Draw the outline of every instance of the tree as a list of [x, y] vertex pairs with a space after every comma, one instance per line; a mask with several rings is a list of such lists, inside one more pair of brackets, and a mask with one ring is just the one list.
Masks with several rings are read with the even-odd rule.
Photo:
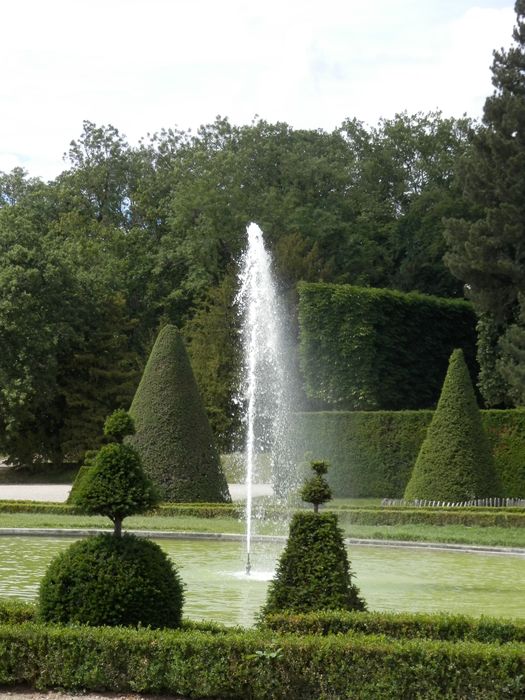
[[131, 406], [130, 411], [136, 426], [136, 434], [130, 438], [130, 442], [139, 452], [146, 470], [159, 490], [163, 500], [189, 502], [193, 501], [210, 502], [230, 501], [230, 496], [210, 427], [180, 332], [173, 326], [167, 325], [160, 332], [153, 347]]
[[194, 315], [184, 326], [183, 332], [188, 341], [188, 352], [193, 370], [218, 447], [222, 452], [230, 452], [238, 435], [241, 425], [240, 406], [235, 402], [239, 389], [239, 372], [241, 364], [241, 356], [238, 318], [233, 310], [235, 289], [235, 280], [232, 275], [227, 275], [219, 286], [210, 289], [205, 299], [196, 306]]
[[514, 339], [524, 331], [523, 301], [525, 289], [525, 134], [525, 0], [518, 0], [515, 5], [517, 23], [513, 33], [515, 44], [508, 50], [495, 51], [492, 69], [493, 95], [486, 99], [482, 126], [472, 134], [471, 147], [464, 159], [460, 173], [465, 197], [475, 212], [475, 220], [453, 218], [447, 223], [446, 236], [449, 247], [446, 261], [453, 274], [464, 282], [467, 295], [471, 298], [480, 317], [479, 330], [480, 389], [488, 405], [514, 404], [522, 402], [525, 389], [523, 371], [512, 350]]
[[420, 450], [410, 479], [406, 488], [404, 497], [409, 500], [422, 499], [445, 501], [462, 501], [499, 495], [499, 486], [487, 437], [484, 432], [474, 392], [462, 350], [456, 348], [451, 355], [440, 398]]
[[126, 436], [133, 435], [135, 431], [133, 420], [127, 412], [121, 409], [108, 416], [104, 426], [104, 437], [114, 440], [98, 451], [89, 470], [89, 475], [83, 482], [73, 502], [85, 513], [105, 515], [113, 522], [115, 538], [121, 536], [122, 522], [125, 517], [149, 510], [158, 503], [158, 496], [150, 480], [144, 472], [140, 456], [136, 449], [123, 441]]
[[103, 534], [76, 542], [52, 561], [41, 583], [38, 604], [39, 617], [45, 621], [62, 624], [115, 625], [147, 625], [153, 627], [176, 627], [180, 625], [183, 600], [183, 585], [171, 561], [156, 543], [129, 534], [122, 536], [122, 522], [125, 517], [151, 509], [158, 501], [158, 496], [142, 468], [140, 457], [134, 448], [123, 443], [124, 438], [134, 433], [134, 422], [125, 410], [117, 410], [107, 418], [104, 428], [105, 437], [113, 441], [100, 449], [82, 480], [73, 502], [85, 513], [107, 515], [115, 525], [113, 535]]
[[311, 461], [311, 467], [315, 475], [306, 481], [301, 489], [300, 496], [303, 501], [312, 503], [314, 506], [314, 512], [318, 513], [320, 505], [332, 499], [332, 495], [330, 487], [323, 475], [327, 473], [328, 465], [325, 461]]
[[365, 610], [366, 606], [354, 582], [347, 555], [342, 532], [338, 525], [337, 515], [333, 513], [318, 513], [318, 506], [331, 498], [330, 488], [323, 476], [327, 469], [325, 461], [314, 461], [311, 465], [315, 473], [314, 477], [306, 481], [301, 492], [301, 497], [314, 505], [314, 512], [296, 512], [293, 516], [286, 545], [278, 563], [275, 577], [270, 584], [263, 612], [264, 616], [284, 611], [299, 613], [331, 609]]

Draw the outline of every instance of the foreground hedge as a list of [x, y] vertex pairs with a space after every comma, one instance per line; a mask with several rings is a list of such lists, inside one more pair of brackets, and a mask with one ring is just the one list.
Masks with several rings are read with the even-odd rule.
[[[311, 459], [326, 459], [331, 465], [328, 478], [335, 497], [372, 497], [402, 498], [432, 415], [432, 411], [355, 411], [313, 412], [300, 414], [292, 439], [298, 462], [305, 462], [305, 474], [307, 470], [305, 454]], [[490, 443], [496, 471], [504, 497], [525, 498], [525, 409], [504, 411], [494, 410], [481, 411], [484, 428]]]
[[27, 684], [38, 689], [57, 688], [72, 690], [180, 694], [191, 698], [286, 699], [316, 700], [342, 698], [374, 700], [407, 698], [446, 699], [469, 698], [497, 700], [522, 698], [525, 693], [525, 645], [516, 643], [503, 645], [474, 642], [447, 642], [431, 640], [397, 640], [354, 633], [341, 635], [315, 636], [284, 635], [269, 631], [235, 631], [214, 634], [202, 631], [175, 631], [125, 630], [121, 628], [62, 628], [29, 623], [21, 625], [0, 625], [0, 686]]
[[298, 614], [285, 613], [281, 614], [274, 613], [265, 617], [264, 627], [279, 633], [312, 634], [346, 634], [352, 632], [371, 634], [381, 634], [400, 639], [422, 638], [446, 641], [475, 641], [489, 643], [525, 642], [525, 621], [502, 620], [495, 618], [476, 618], [463, 615], [412, 613], [360, 612], [342, 611], [327, 611]]

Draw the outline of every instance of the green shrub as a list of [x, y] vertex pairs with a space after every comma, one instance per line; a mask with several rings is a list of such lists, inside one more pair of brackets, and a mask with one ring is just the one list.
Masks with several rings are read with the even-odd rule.
[[104, 435], [109, 438], [119, 443], [123, 441], [126, 436], [135, 434], [135, 428], [133, 419], [128, 412], [123, 409], [116, 409], [106, 420], [104, 426]]
[[405, 491], [405, 498], [409, 500], [424, 499], [447, 501], [461, 501], [499, 495], [500, 487], [496, 475], [488, 441], [483, 428], [478, 407], [462, 351], [458, 349], [452, 353], [438, 404], [417, 457], [413, 471]]
[[508, 497], [525, 498], [525, 409], [520, 409], [512, 411], [496, 410], [482, 411], [483, 424], [490, 444], [496, 469], [504, 495]]
[[525, 622], [505, 620], [493, 618], [476, 618], [462, 615], [413, 613], [362, 612], [345, 611], [341, 610], [293, 614], [287, 613], [273, 614], [266, 617], [262, 627], [281, 633], [310, 634], [346, 634], [354, 632], [369, 634], [384, 634], [392, 638], [405, 639], [421, 638], [448, 641], [474, 641], [488, 643], [496, 643], [525, 642]]
[[525, 512], [521, 510], [491, 508], [487, 509], [479, 508], [436, 508], [393, 507], [371, 508], [356, 507], [337, 511], [347, 526], [352, 524], [367, 525], [391, 525], [424, 524], [433, 526], [462, 525], [473, 527], [504, 527], [513, 528], [525, 527]]
[[79, 469], [73, 483], [66, 502], [69, 505], [74, 506], [77, 498], [89, 478], [91, 466], [84, 464]]
[[300, 356], [307, 394], [335, 408], [359, 410], [432, 408], [436, 404], [451, 351], [456, 347], [463, 347], [473, 377], [477, 376], [475, 314], [470, 304], [461, 300], [445, 299], [413, 293], [407, 294], [391, 290], [363, 288], [335, 284], [301, 283], [299, 287]]
[[433, 700], [521, 700], [525, 695], [525, 648], [523, 644], [485, 644], [477, 642], [450, 642], [422, 639], [400, 640], [358, 633], [318, 636], [285, 635], [270, 631], [235, 631], [220, 634], [201, 631], [171, 631], [27, 625], [0, 625], [0, 685], [9, 687], [24, 684], [40, 689], [59, 688], [72, 691], [156, 694], [206, 698], [230, 698], [234, 700], [331, 700], [349, 698], [356, 700], [398, 700], [402, 698]]
[[150, 509], [158, 502], [158, 497], [151, 482], [144, 472], [138, 452], [130, 445], [112, 443], [102, 447], [97, 454], [93, 467], [90, 467], [73, 502], [85, 514], [99, 514], [109, 517], [115, 525], [115, 534], [119, 534], [123, 519], [130, 515], [141, 513]]
[[[315, 458], [326, 458], [331, 464], [328, 480], [335, 497], [379, 497], [402, 498], [432, 415], [432, 411], [422, 410], [418, 411], [353, 411], [313, 412], [299, 414], [294, 433], [291, 437], [295, 446], [296, 464], [304, 463], [304, 453], [310, 453]], [[512, 410], [481, 410], [482, 422], [491, 446], [497, 478], [501, 485], [502, 495], [511, 498], [525, 498], [525, 409]]]
[[136, 434], [128, 440], [140, 453], [145, 469], [159, 490], [163, 500], [188, 502], [195, 501], [218, 502], [230, 500], [228, 489], [221, 467], [213, 436], [181, 336], [176, 328], [168, 325], [161, 330], [152, 350], [131, 407], [130, 412], [135, 422]]
[[183, 599], [183, 586], [177, 572], [168, 557], [156, 543], [129, 535], [117, 538], [107, 533], [76, 542], [52, 561], [41, 582], [38, 603], [39, 618], [46, 622], [87, 624], [92, 626], [109, 625], [165, 627], [176, 627], [180, 624]]
[[0, 625], [9, 624], [19, 624], [34, 620], [36, 613], [36, 608], [34, 604], [14, 599], [0, 599]]
[[300, 496], [303, 502], [308, 502], [314, 504], [314, 512], [318, 512], [320, 505], [332, 499], [331, 490], [326, 479], [324, 477], [328, 470], [328, 463], [319, 460], [310, 462], [315, 475], [306, 481], [300, 491]]
[[358, 589], [352, 581], [353, 577], [348, 560], [342, 532], [338, 525], [337, 516], [333, 513], [297, 512], [292, 517], [287, 543], [278, 563], [275, 578], [270, 582], [266, 603], [262, 612], [263, 616], [274, 612], [286, 610], [298, 612], [327, 609], [351, 609], [362, 610], [366, 607], [364, 601], [360, 598]]

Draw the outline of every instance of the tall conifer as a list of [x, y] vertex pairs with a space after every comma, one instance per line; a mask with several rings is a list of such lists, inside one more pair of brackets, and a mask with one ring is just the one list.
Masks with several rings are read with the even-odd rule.
[[517, 21], [513, 34], [515, 44], [508, 50], [495, 51], [492, 69], [494, 92], [485, 102], [482, 126], [473, 134], [471, 148], [460, 172], [465, 196], [473, 207], [473, 220], [450, 220], [447, 225], [446, 236], [450, 249], [445, 259], [452, 273], [466, 283], [466, 290], [480, 316], [479, 337], [480, 388], [488, 405], [524, 403], [525, 397], [525, 374], [511, 352], [517, 340], [525, 348], [525, 320], [523, 302], [525, 287], [525, 140], [525, 0], [517, 0], [515, 6]]

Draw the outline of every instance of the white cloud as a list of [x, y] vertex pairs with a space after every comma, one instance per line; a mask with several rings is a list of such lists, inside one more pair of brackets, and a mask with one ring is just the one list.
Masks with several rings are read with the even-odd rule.
[[26, 165], [31, 173], [52, 177], [63, 167], [61, 158], [70, 140], [80, 134], [83, 119], [115, 125], [133, 141], [149, 132], [175, 125], [186, 128], [209, 122], [219, 113], [238, 123], [249, 123], [256, 114], [270, 121], [286, 121], [298, 127], [334, 129], [345, 118], [355, 116], [371, 123], [405, 109], [411, 112], [441, 108], [445, 114], [479, 116], [484, 99], [491, 92], [490, 69], [492, 49], [510, 45], [514, 16], [512, 0], [424, 0], [375, 0], [325, 0], [322, 4], [308, 0], [267, 0], [256, 5], [243, 0], [77, 0], [22, 0], [2, 4], [0, 30], [0, 108], [2, 115], [0, 135], [0, 169], [9, 170], [12, 163]]

